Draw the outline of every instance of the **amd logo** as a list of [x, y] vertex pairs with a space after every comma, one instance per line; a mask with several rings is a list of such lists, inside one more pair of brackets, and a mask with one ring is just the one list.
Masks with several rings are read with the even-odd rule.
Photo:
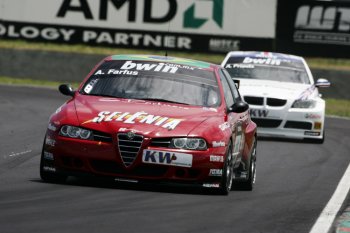
[[324, 30], [331, 31], [350, 32], [350, 8], [343, 7], [327, 6], [312, 6], [304, 5], [299, 8], [297, 14], [295, 22], [295, 28], [302, 29], [307, 29]]
[[[109, 9], [112, 5], [117, 11], [124, 6], [124, 4], [128, 3], [128, 22], [136, 22], [136, 16], [137, 2], [140, 3], [140, 0], [99, 0], [99, 13], [98, 16], [94, 16], [91, 10], [91, 7], [88, 0], [64, 0], [56, 16], [62, 18], [66, 17], [67, 13], [72, 12], [79, 12], [84, 15], [85, 19], [92, 20], [97, 18], [100, 20], [107, 20], [107, 17]], [[174, 18], [176, 14], [177, 8], [177, 4], [176, 0], [167, 0], [169, 5], [168, 9], [163, 12], [162, 16], [155, 17], [152, 13], [152, 4], [156, 1], [150, 0], [144, 0], [143, 22], [152, 23], [162, 23], [167, 22]]]

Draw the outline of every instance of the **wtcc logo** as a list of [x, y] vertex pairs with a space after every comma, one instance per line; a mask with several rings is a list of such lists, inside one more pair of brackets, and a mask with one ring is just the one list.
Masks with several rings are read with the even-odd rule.
[[299, 8], [297, 12], [295, 23], [294, 42], [308, 43], [331, 44], [342, 45], [340, 44], [349, 45], [350, 37], [348, 33], [350, 30], [350, 8], [345, 7], [327, 6], [323, 6], [319, 5], [313, 6], [304, 5]]
[[342, 7], [328, 6], [330, 7], [322, 6], [312, 6], [304, 5], [299, 8], [297, 14], [295, 22], [295, 28], [300, 29], [312, 29], [332, 31], [346, 32], [350, 32], [350, 8]]

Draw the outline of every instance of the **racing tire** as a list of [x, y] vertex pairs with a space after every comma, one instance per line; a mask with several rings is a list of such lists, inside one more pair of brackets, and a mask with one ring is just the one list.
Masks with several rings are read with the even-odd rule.
[[234, 167], [232, 156], [232, 144], [230, 143], [228, 147], [228, 149], [226, 153], [226, 157], [222, 174], [222, 178], [220, 183], [219, 194], [226, 195], [228, 195], [230, 192], [232, 187], [233, 179], [233, 165]]
[[67, 176], [51, 172], [45, 171], [44, 167], [46, 162], [44, 158], [44, 145], [41, 153], [40, 166], [40, 176], [43, 181], [50, 183], [63, 183], [66, 181], [67, 177]]
[[248, 191], [252, 191], [254, 187], [256, 179], [256, 150], [257, 144], [256, 139], [255, 139], [251, 154], [250, 159], [249, 171], [248, 178], [246, 181], [240, 182], [237, 185], [239, 189]]

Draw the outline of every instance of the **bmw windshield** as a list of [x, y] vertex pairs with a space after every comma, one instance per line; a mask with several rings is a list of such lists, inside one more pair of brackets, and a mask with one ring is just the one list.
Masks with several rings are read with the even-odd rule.
[[304, 64], [300, 61], [285, 59], [264, 58], [246, 57], [230, 57], [228, 61], [225, 65], [225, 67], [230, 74], [232, 78], [253, 79], [266, 80], [295, 83], [310, 84], [310, 81], [307, 73], [305, 69]]
[[155, 101], [176, 103], [188, 105], [211, 107], [216, 107], [220, 105], [221, 101], [217, 81], [213, 70], [200, 69], [195, 67], [168, 63], [162, 63], [150, 61], [134, 61], [113, 60], [106, 61], [95, 70], [93, 74], [84, 85], [81, 93], [87, 95], [104, 96], [108, 97], [132, 99], [150, 100]]

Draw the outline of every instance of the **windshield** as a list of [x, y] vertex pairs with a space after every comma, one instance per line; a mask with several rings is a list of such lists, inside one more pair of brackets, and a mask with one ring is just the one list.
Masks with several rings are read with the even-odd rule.
[[260, 58], [242, 57], [231, 57], [226, 64], [225, 67], [230, 74], [232, 78], [239, 78], [256, 79], [276, 81], [297, 83], [310, 84], [310, 81], [306, 71], [304, 65], [301, 61], [286, 59]]
[[115, 60], [113, 61], [107, 61], [102, 64], [87, 81], [82, 90], [82, 93], [88, 95], [105, 96], [119, 98], [151, 100], [199, 106], [212, 107], [219, 106], [221, 102], [218, 85], [213, 71], [200, 69], [195, 67], [186, 66], [177, 64], [163, 63], [148, 61], [127, 61]]

